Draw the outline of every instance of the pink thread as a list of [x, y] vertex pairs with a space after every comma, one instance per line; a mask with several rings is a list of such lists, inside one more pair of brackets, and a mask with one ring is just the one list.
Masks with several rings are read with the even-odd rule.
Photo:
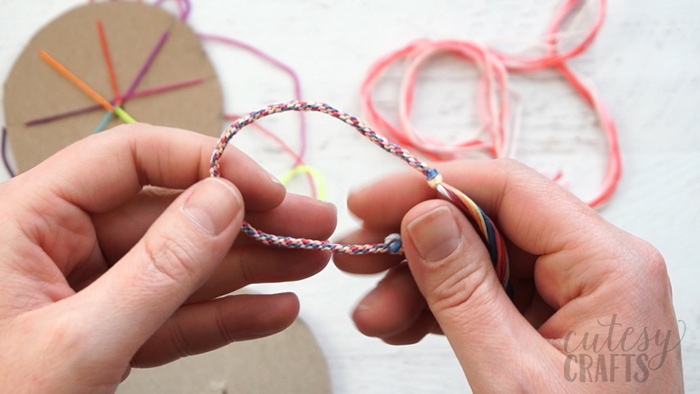
[[[186, 21], [189, 17], [191, 10], [191, 5], [189, 0], [176, 0], [176, 6], [178, 10], [179, 17], [182, 21]], [[153, 5], [158, 6], [162, 6], [165, 0], [158, 0], [153, 3]]]
[[[512, 156], [511, 145], [516, 129], [513, 125], [517, 120], [513, 114], [509, 91], [508, 72], [529, 72], [552, 68], [558, 71], [596, 113], [607, 140], [607, 167], [599, 192], [587, 203], [594, 207], [608, 200], [615, 190], [621, 174], [621, 162], [615, 124], [607, 108], [591, 87], [586, 84], [566, 65], [566, 61], [579, 54], [589, 47], [599, 31], [605, 16], [606, 0], [599, 0], [599, 9], [590, 29], [583, 38], [570, 49], [559, 52], [557, 39], [563, 24], [582, 5], [582, 0], [567, 0], [556, 12], [546, 31], [545, 40], [547, 47], [545, 54], [534, 56], [512, 55], [503, 53], [469, 40], [418, 40], [383, 57], [372, 64], [361, 86], [361, 102], [363, 113], [370, 124], [394, 137], [399, 142], [436, 160], [449, 160], [464, 156], [467, 152], [481, 151], [494, 158]], [[429, 59], [441, 53], [448, 53], [475, 64], [481, 74], [477, 87], [477, 113], [483, 129], [479, 136], [452, 143], [437, 140], [420, 135], [410, 121], [418, 69]], [[399, 97], [398, 124], [394, 124], [376, 110], [372, 98], [372, 88], [386, 68], [400, 60], [405, 60], [406, 69], [400, 88]]]
[[[291, 79], [293, 83], [294, 98], [298, 101], [301, 101], [301, 84], [297, 73], [289, 66], [261, 50], [241, 41], [228, 37], [218, 35], [203, 33], [198, 33], [198, 36], [202, 39], [216, 42], [235, 47], [246, 51], [263, 60], [287, 74]], [[299, 111], [299, 131], [300, 143], [299, 152], [297, 153], [287, 144], [270, 130], [256, 124], [254, 126], [265, 135], [276, 143], [295, 160], [293, 166], [304, 165], [304, 158], [306, 154], [307, 146], [306, 120], [304, 114]], [[180, 10], [180, 16], [183, 21], [186, 21], [191, 10], [191, 6], [189, 0], [175, 0]], [[316, 186], [312, 176], [307, 173], [306, 176], [312, 192], [313, 197], [317, 196]], [[225, 119], [236, 120], [239, 116], [230, 114], [224, 114]], [[160, 5], [165, 0], [158, 0], [153, 4]]]
[[142, 65], [125, 94], [125, 96], [129, 96], [133, 94], [136, 88], [149, 69], [153, 62], [165, 43], [169, 36], [170, 32], [169, 30], [165, 30], [161, 35], [145, 61]]
[[[295, 101], [301, 101], [301, 84], [297, 73], [289, 66], [269, 55], [261, 50], [254, 47], [249, 44], [242, 42], [232, 38], [209, 34], [198, 33], [200, 38], [221, 43], [239, 48], [249, 52], [279, 69], [285, 73], [291, 78], [294, 87], [293, 89]], [[303, 160], [306, 154], [307, 142], [306, 121], [303, 113], [298, 113], [299, 119], [299, 131], [300, 143], [299, 152], [296, 156], [294, 165], [303, 164]]]
[[[254, 122], [252, 126], [257, 129], [267, 137], [271, 139], [276, 143], [295, 160], [296, 165], [303, 165], [305, 164], [302, 158], [285, 142], [270, 130]], [[312, 175], [306, 172], [306, 176], [310, 186], [312, 197], [317, 199], [318, 195], [318, 192]], [[224, 114], [224, 118], [231, 121], [236, 121], [241, 117], [233, 114]]]
[[[218, 35], [203, 33], [198, 33], [199, 37], [204, 40], [214, 41], [238, 48], [249, 52], [284, 72], [292, 79], [294, 87], [294, 99], [301, 102], [301, 84], [297, 73], [289, 66], [261, 50], [241, 41], [228, 37]], [[306, 121], [303, 113], [299, 113], [299, 119], [300, 125], [299, 129], [300, 141], [299, 153], [291, 155], [295, 158], [294, 166], [304, 164], [303, 159], [306, 153], [307, 145]], [[181, 21], [185, 21], [189, 18], [192, 8], [189, 0], [174, 0], [179, 11]], [[166, 0], [156, 0], [153, 4], [160, 7]], [[293, 152], [286, 149], [288, 146], [282, 142], [281, 146], [289, 153]], [[271, 137], [275, 135], [265, 129], [264, 133]], [[282, 140], [274, 136], [275, 141], [279, 144]], [[310, 182], [313, 188], [313, 182], [310, 177]]]

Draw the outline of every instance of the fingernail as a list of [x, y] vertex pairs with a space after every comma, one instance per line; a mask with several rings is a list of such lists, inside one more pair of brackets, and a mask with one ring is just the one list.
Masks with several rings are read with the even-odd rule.
[[223, 180], [216, 178], [207, 178], [195, 186], [193, 191], [187, 198], [181, 210], [187, 218], [209, 235], [217, 235], [227, 228], [240, 212], [243, 205], [239, 194], [229, 185]]
[[355, 195], [360, 195], [367, 194], [365, 193], [373, 187], [373, 186], [376, 187], [376, 185], [370, 184], [366, 185], [356, 186], [353, 186], [348, 192], [348, 198], [349, 198]]
[[373, 308], [381, 298], [381, 296], [379, 293], [379, 288], [375, 288], [363, 297], [359, 304], [356, 306], [355, 311], [363, 311], [368, 310]]
[[277, 183], [278, 184], [283, 185], [281, 181], [275, 176], [272, 173], [268, 172], [267, 173], [269, 178], [273, 183]]
[[328, 208], [333, 210], [337, 217], [337, 208], [335, 204], [329, 201], [321, 200], [315, 200], [322, 205], [326, 206]]
[[426, 213], [415, 219], [407, 225], [407, 230], [421, 258], [427, 262], [438, 262], [443, 260], [455, 251], [461, 241], [458, 226], [450, 211], [447, 207], [442, 206]]

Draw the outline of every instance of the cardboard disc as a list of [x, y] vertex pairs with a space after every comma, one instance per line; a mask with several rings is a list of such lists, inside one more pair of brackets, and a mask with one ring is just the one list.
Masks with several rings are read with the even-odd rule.
[[[19, 173], [27, 170], [68, 145], [91, 134], [107, 112], [102, 109], [38, 125], [26, 126], [28, 121], [94, 105], [94, 101], [40, 58], [38, 51], [43, 49], [106, 99], [111, 100], [114, 95], [97, 29], [97, 19], [102, 21], [120, 92], [125, 93], [164, 32], [169, 31], [166, 41], [136, 88], [136, 92], [163, 86], [202, 78], [203, 82], [163, 93], [129, 99], [123, 105], [124, 109], [139, 122], [183, 128], [218, 137], [221, 130], [223, 106], [222, 91], [215, 72], [196, 34], [190, 27], [159, 7], [139, 3], [123, 2], [104, 2], [77, 7], [60, 16], [48, 24], [33, 37], [13, 66], [4, 87], [4, 107], [9, 142]], [[123, 123], [114, 116], [107, 127]]]
[[214, 351], [181, 359], [169, 364], [157, 368], [133, 370], [129, 376], [118, 388], [117, 394], [139, 394], [143, 393], [164, 394], [192, 393], [215, 394], [248, 393], [262, 394], [283, 393], [326, 394], [331, 393], [331, 385], [325, 359], [311, 332], [303, 322], [297, 320], [290, 328], [276, 335], [256, 340], [235, 343]]

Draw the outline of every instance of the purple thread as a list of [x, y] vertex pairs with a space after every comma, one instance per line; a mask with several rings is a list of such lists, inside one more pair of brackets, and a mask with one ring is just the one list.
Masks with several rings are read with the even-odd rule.
[[104, 108], [99, 104], [81, 108], [57, 114], [39, 118], [33, 119], [29, 121], [25, 122], [25, 126], [30, 126], [47, 123], [69, 117], [83, 114], [98, 110]]
[[[205, 82], [203, 78], [198, 78], [177, 83], [159, 86], [154, 88], [141, 90], [122, 97], [124, 103], [133, 98], [144, 97], [194, 85]], [[99, 110], [103, 108], [101, 105], [97, 104], [65, 112], [38, 118], [25, 122], [25, 126], [30, 126], [47, 123], [69, 117]], [[116, 104], [114, 99], [109, 102]]]
[[6, 127], [3, 127], [2, 130], [1, 144], [0, 149], [2, 152], [2, 159], [5, 167], [10, 177], [15, 177], [15, 173], [12, 168], [9, 162], [7, 155], [7, 132]]
[[[177, 0], [177, 6], [180, 12], [180, 19], [185, 22], [188, 18], [191, 11], [191, 4], [189, 0]], [[154, 6], [161, 6], [164, 2], [164, 0], [158, 0], [153, 3]]]
[[[262, 59], [288, 74], [293, 81], [294, 89], [294, 96], [297, 101], [302, 101], [301, 96], [301, 87], [300, 80], [297, 73], [289, 66], [285, 64], [264, 52], [246, 43], [230, 38], [211, 34], [197, 33], [201, 39], [215, 41], [234, 46], [249, 52]], [[302, 163], [306, 152], [306, 119], [304, 114], [299, 112], [300, 126], [300, 130], [301, 144], [295, 166]]]
[[198, 78], [172, 84], [164, 85], [157, 87], [143, 90], [135, 92], [131, 95], [128, 96], [129, 99], [134, 98], [147, 96], [155, 94], [163, 93], [168, 91], [191, 86], [199, 84], [204, 82], [204, 78]]
[[180, 17], [182, 21], [186, 21], [188, 18], [191, 11], [191, 5], [189, 1], [190, 0], [181, 0], [179, 4], [183, 5], [183, 9], [181, 13]]
[[170, 31], [166, 29], [163, 33], [153, 49], [137, 74], [126, 93], [125, 96], [131, 95], [135, 90], [137, 86], [148, 70], [152, 64], [155, 58], [167, 39], [169, 35]]

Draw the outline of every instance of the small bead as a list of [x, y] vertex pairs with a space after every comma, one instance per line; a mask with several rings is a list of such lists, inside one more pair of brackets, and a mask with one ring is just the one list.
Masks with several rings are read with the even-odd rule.
[[430, 169], [428, 172], [427, 177], [427, 181], [429, 186], [434, 189], [443, 181], [441, 174], [435, 169]]
[[387, 236], [384, 241], [384, 246], [388, 249], [391, 254], [397, 254], [401, 251], [402, 243], [400, 235], [396, 233], [392, 233]]

